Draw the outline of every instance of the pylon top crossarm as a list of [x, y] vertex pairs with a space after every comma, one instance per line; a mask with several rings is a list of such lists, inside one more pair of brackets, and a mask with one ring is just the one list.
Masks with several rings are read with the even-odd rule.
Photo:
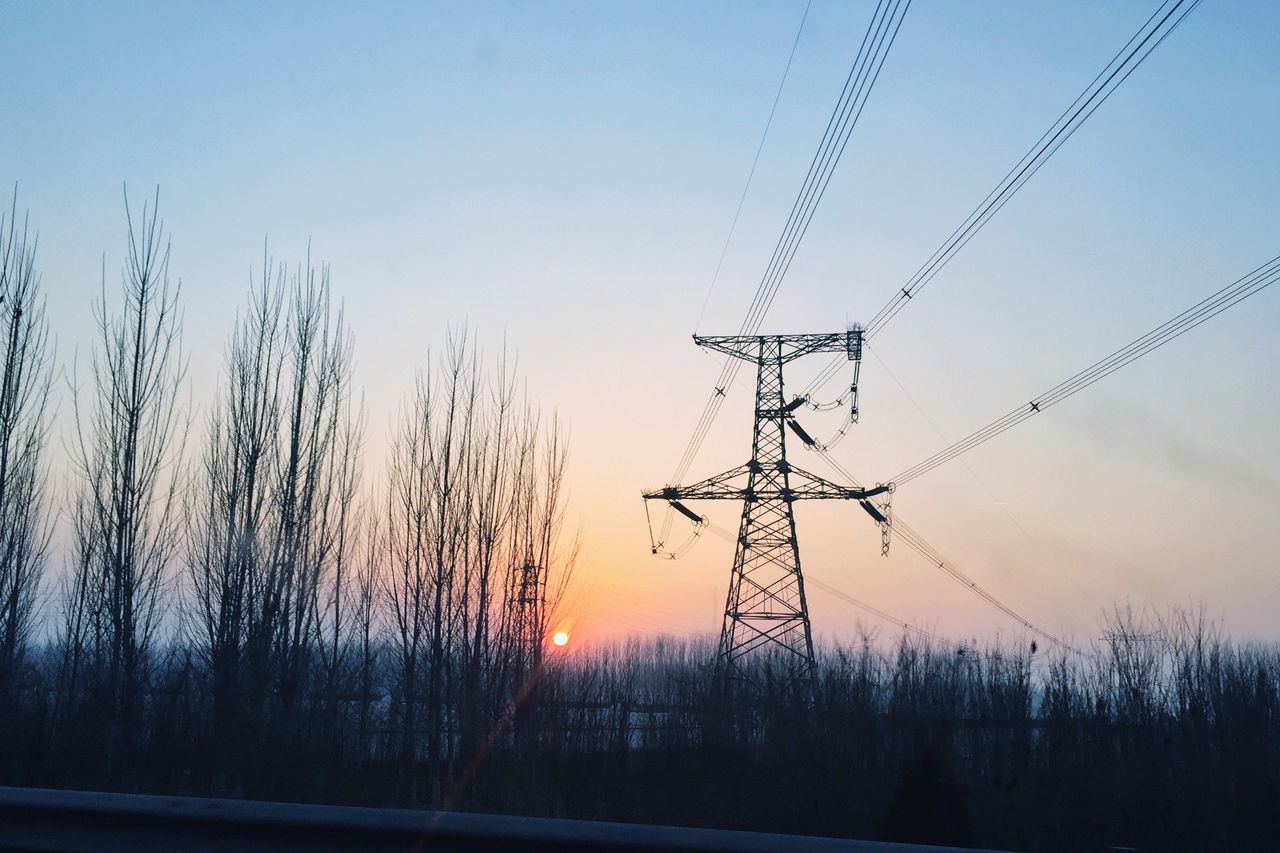
[[648, 500], [713, 499], [743, 499], [743, 487], [732, 484], [732, 480], [749, 473], [749, 466], [743, 465], [687, 486], [677, 486], [669, 485], [659, 490], [643, 493], [643, 499]]
[[728, 499], [753, 501], [763, 499], [781, 498], [785, 500], [808, 499], [862, 500], [882, 494], [890, 490], [890, 485], [878, 485], [872, 488], [842, 486], [793, 466], [787, 465], [788, 483], [778, 488], [752, 488], [750, 483], [739, 485], [731, 481], [754, 472], [750, 463], [687, 486], [667, 486], [663, 489], [643, 494], [644, 499], [674, 501], [687, 500]]
[[693, 336], [697, 345], [735, 357], [751, 361], [757, 360], [760, 356], [762, 341], [777, 341], [781, 361], [785, 363], [799, 357], [813, 353], [845, 353], [850, 361], [860, 360], [863, 340], [863, 331], [860, 327], [841, 332], [812, 334], [775, 335]]

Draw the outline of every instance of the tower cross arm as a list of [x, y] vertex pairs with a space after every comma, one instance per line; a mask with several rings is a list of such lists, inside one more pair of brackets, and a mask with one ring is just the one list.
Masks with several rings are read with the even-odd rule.
[[644, 500], [669, 500], [729, 499], [742, 500], [745, 495], [745, 489], [732, 483], [734, 479], [749, 474], [748, 466], [743, 465], [714, 476], [686, 486], [668, 485], [659, 490], [643, 493]]
[[864, 500], [892, 491], [892, 484], [883, 484], [868, 488], [844, 486], [794, 467], [789, 467], [790, 483], [786, 488], [757, 487], [753, 489], [736, 485], [731, 481], [750, 473], [751, 465], [735, 468], [699, 482], [684, 486], [671, 485], [643, 494], [645, 500], [681, 501], [686, 500], [727, 499], [756, 501], [760, 499], [779, 498], [786, 500], [811, 499], [844, 500]]
[[855, 328], [840, 332], [809, 334], [705, 336], [694, 334], [694, 341], [699, 346], [753, 362], [758, 358], [762, 341], [776, 342], [780, 359], [785, 362], [813, 353], [845, 353], [850, 360], [860, 360], [864, 333], [862, 329]]
[[863, 500], [890, 492], [893, 488], [892, 484], [881, 484], [868, 488], [843, 486], [793, 466], [790, 470], [791, 490], [794, 499], [824, 499]]

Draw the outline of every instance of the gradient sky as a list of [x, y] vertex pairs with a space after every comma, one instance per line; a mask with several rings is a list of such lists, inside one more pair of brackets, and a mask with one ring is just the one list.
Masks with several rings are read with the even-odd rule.
[[[7, 4], [0, 7], [0, 180], [15, 181], [36, 230], [60, 365], [84, 357], [104, 259], [113, 286], [125, 247], [121, 181], [138, 202], [158, 186], [183, 289], [194, 399], [206, 400], [217, 379], [223, 345], [267, 237], [278, 259], [325, 258], [357, 336], [357, 379], [368, 397], [370, 465], [379, 470], [390, 417], [449, 322], [470, 322], [488, 347], [515, 346], [531, 393], [572, 425], [572, 517], [583, 533], [580, 582], [566, 614], [580, 636], [718, 631], [732, 545], [708, 537], [677, 563], [650, 558], [640, 493], [670, 476], [720, 364], [690, 341], [803, 9], [797, 3]], [[834, 454], [865, 482], [884, 478], [1025, 401], [1280, 252], [1280, 5], [1223, 1], [1203, 3], [876, 342], [862, 369], [862, 422]], [[897, 492], [894, 508], [955, 563], [1044, 628], [1086, 641], [1106, 606], [1203, 604], [1238, 636], [1279, 639], [1280, 473], [1280, 292], [1267, 291], [1062, 405]], [[1157, 2], [915, 2], [764, 330], [826, 332], [867, 318], [896, 291], [1150, 14]], [[722, 273], [698, 331], [735, 331], [776, 240], [874, 5], [815, 1]], [[957, 637], [1014, 628], [904, 547], [881, 560], [876, 530], [855, 506], [803, 506], [798, 513], [806, 572], [904, 618]], [[749, 453], [749, 389], [745, 370], [689, 475], [698, 478], [742, 462]], [[817, 636], [847, 637], [876, 623], [820, 590], [809, 591]], [[706, 507], [720, 525], [735, 527], [738, 506]], [[803, 419], [820, 436], [839, 424], [837, 414]]]

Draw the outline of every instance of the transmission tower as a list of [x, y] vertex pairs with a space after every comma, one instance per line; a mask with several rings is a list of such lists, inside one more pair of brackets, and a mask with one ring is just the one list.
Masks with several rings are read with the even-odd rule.
[[[740, 675], [743, 658], [758, 651], [780, 652], [793, 677], [811, 681], [817, 673], [793, 510], [794, 501], [804, 499], [857, 500], [880, 525], [888, 521], [868, 499], [891, 491], [887, 484], [867, 489], [841, 486], [790, 464], [786, 454], [787, 429], [808, 446], [817, 444], [796, 421], [793, 413], [808, 401], [802, 396], [788, 402], [784, 394], [783, 368], [786, 363], [813, 353], [842, 353], [856, 365], [861, 359], [863, 336], [861, 328], [832, 334], [745, 336], [693, 336], [697, 345], [757, 364], [752, 452], [749, 462], [692, 485], [670, 485], [642, 496], [647, 500], [665, 500], [700, 526], [704, 519], [681, 502], [688, 500], [742, 500], [743, 507], [717, 655], [717, 667], [730, 675]], [[856, 382], [852, 390], [856, 412]]]
[[511, 588], [508, 595], [509, 621], [514, 647], [514, 670], [521, 677], [537, 668], [541, 661], [543, 645], [543, 626], [545, 606], [545, 590], [546, 570], [528, 557], [511, 575]]

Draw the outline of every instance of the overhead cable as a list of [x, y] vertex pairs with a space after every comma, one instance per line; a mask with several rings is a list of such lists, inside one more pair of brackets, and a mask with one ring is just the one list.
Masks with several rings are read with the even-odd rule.
[[[873, 15], [809, 169], [738, 333], [747, 336], [756, 333], [776, 294], [849, 140], [912, 0], [880, 0]], [[726, 358], [688, 444], [678, 463], [671, 482], [678, 482], [683, 479], [707, 434], [740, 367], [740, 359]]]
[[1181, 22], [1199, 4], [1200, 0], [1164, 0], [1156, 11], [1031, 148], [908, 281], [867, 324], [866, 335], [869, 339], [885, 326], [990, 219], [1048, 160]]
[[1280, 280], [1280, 255], [1217, 291], [1179, 314], [1001, 417], [893, 477], [892, 481], [899, 486], [928, 472], [995, 437], [1164, 345], [1208, 320]]
[[[901, 628], [910, 633], [948, 647], [959, 649], [964, 647], [951, 641], [940, 635], [905, 621], [883, 610], [854, 597], [834, 586], [814, 576], [812, 572], [806, 572], [804, 578], [806, 585], [811, 585], [864, 611], [896, 627]], [[706, 519], [706, 528], [716, 535], [732, 543], [736, 538], [727, 529]]]
[[798, 28], [780, 81], [742, 192], [706, 295], [703, 302], [695, 328], [700, 328], [703, 317], [718, 280], [741, 213], [774, 118], [781, 95], [786, 83], [813, 0], [808, 0]]
[[[904, 522], [896, 512], [892, 524], [895, 533], [910, 547], [929, 561], [932, 565], [975, 595], [1031, 632], [1075, 655], [1085, 655], [1081, 650], [1041, 628], [1020, 614], [962, 571], [925, 540], [923, 536]], [[828, 453], [819, 448], [818, 453], [852, 485], [861, 489], [861, 485], [851, 473]]]
[[[900, 312], [1017, 192], [1146, 59], [1202, 0], [1163, 0], [1159, 7], [1048, 129], [911, 277], [867, 323], [865, 334], [869, 340]], [[803, 393], [811, 394], [825, 385], [839, 369], [841, 361], [834, 359], [823, 368]]]
[[807, 572], [805, 578], [806, 584], [813, 586], [870, 614], [892, 625], [941, 645], [953, 648], [958, 650], [964, 647], [940, 635], [899, 619], [883, 610], [858, 599], [827, 583], [814, 576], [811, 572]]

